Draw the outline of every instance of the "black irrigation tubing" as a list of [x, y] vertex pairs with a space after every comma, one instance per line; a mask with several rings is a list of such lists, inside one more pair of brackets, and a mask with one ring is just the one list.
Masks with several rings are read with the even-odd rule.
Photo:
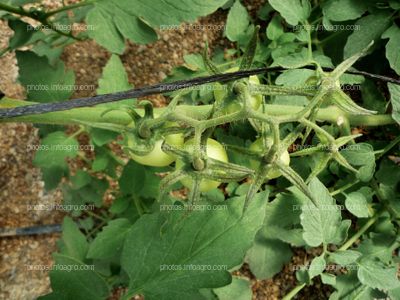
[[[400, 85], [400, 79], [397, 79], [381, 75], [375, 74], [370, 73], [365, 71], [360, 71], [356, 70], [352, 71], [353, 70], [348, 70], [344, 73], [356, 75], [362, 75], [368, 78], [369, 78], [385, 82], [389, 82], [395, 84]], [[323, 68], [324, 71], [333, 71], [333, 69], [331, 68]]]
[[108, 94], [99, 95], [92, 97], [75, 99], [68, 101], [53, 103], [45, 103], [0, 110], [0, 118], [10, 118], [28, 115], [39, 114], [60, 111], [89, 106], [126, 99], [142, 97], [155, 94], [160, 94], [213, 82], [226, 82], [246, 77], [257, 74], [264, 73], [267, 71], [278, 71], [282, 69], [280, 66], [276, 68], [264, 68], [241, 71], [232, 73], [220, 74], [204, 77], [199, 77], [187, 80], [182, 80], [169, 83], [160, 83], [153, 85], [126, 91]]
[[[267, 67], [228, 73], [195, 78], [187, 80], [182, 80], [169, 83], [160, 83], [153, 85], [144, 87], [121, 92], [99, 95], [92, 97], [73, 99], [73, 100], [54, 103], [49, 103], [30, 105], [6, 109], [0, 109], [0, 119], [4, 119], [18, 117], [28, 115], [40, 114], [73, 109], [76, 108], [93, 106], [99, 104], [123, 100], [126, 99], [142, 97], [150, 95], [165, 93], [213, 82], [226, 82], [242, 78], [261, 73], [286, 70], [285, 68], [279, 67]], [[391, 78], [384, 76], [372, 74], [362, 71], [347, 71], [346, 73], [365, 76], [371, 78], [400, 85], [400, 80]], [[324, 68], [324, 70], [333, 70], [330, 68]], [[308, 69], [312, 67], [304, 67]]]
[[0, 237], [12, 237], [16, 236], [35, 235], [57, 233], [62, 232], [62, 225], [60, 224], [51, 224], [49, 225], [43, 225], [27, 227], [15, 228], [0, 228]]

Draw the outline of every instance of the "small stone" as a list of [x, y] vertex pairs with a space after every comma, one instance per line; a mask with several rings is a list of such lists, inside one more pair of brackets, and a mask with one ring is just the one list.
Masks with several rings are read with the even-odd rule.
[[167, 77], [165, 73], [161, 71], [160, 70], [159, 74], [158, 74], [160, 79], [162, 80], [166, 78]]

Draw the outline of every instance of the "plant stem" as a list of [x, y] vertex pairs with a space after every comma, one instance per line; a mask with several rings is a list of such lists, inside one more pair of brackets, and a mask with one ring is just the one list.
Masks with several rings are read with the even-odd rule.
[[6, 11], [12, 13], [18, 14], [24, 16], [31, 17], [32, 19], [32, 14], [31, 16], [30, 12], [24, 10], [23, 8], [10, 6], [6, 4], [4, 4], [0, 2], [0, 10]]
[[353, 235], [349, 240], [338, 249], [338, 251], [342, 251], [346, 250], [355, 242], [361, 237], [361, 235], [365, 233], [368, 229], [370, 227], [375, 223], [384, 211], [384, 210], [378, 213], [377, 213], [371, 218], [360, 228], [358, 232]]
[[[79, 121], [106, 123], [111, 123], [124, 126], [130, 124], [132, 120], [128, 113], [121, 111], [112, 111], [102, 117], [101, 115], [108, 108], [104, 107], [84, 107], [63, 111], [34, 115], [30, 115], [6, 119], [0, 119], [0, 123], [7, 122], [18, 122], [65, 125], [75, 124], [79, 124]], [[381, 126], [396, 123], [388, 113], [381, 115], [346, 115], [351, 125], [356, 126]], [[179, 105], [175, 111], [175, 115], [185, 118], [192, 118], [194, 123], [196, 120], [203, 119], [207, 116], [212, 108], [211, 105], [192, 106], [186, 105]], [[273, 116], [286, 116], [296, 114], [304, 109], [300, 106], [265, 104], [266, 113], [264, 117]], [[319, 109], [316, 117], [318, 121], [324, 121], [332, 123], [336, 123], [338, 118], [344, 114], [337, 107], [328, 107]], [[10, 99], [11, 98], [4, 98], [0, 100], [0, 108], [9, 108], [35, 104], [34, 102]], [[155, 112], [160, 113], [164, 112], [166, 108], [155, 108]], [[138, 109], [139, 113], [143, 109]]]
[[302, 284], [297, 286], [281, 299], [284, 300], [289, 300], [293, 298], [297, 293], [303, 289], [306, 285], [305, 283]]
[[104, 222], [108, 222], [110, 220], [106, 220], [108, 219], [102, 217], [97, 214], [90, 211], [85, 211], [86, 214], [92, 217], [99, 219], [99, 220]]
[[377, 154], [376, 159], [377, 160], [379, 159], [388, 152], [399, 143], [400, 143], [400, 136], [399, 136], [396, 138], [387, 145], [384, 149], [380, 150], [379, 154]]
[[345, 185], [336, 190], [333, 191], [329, 194], [332, 196], [334, 196], [343, 192], [349, 188], [353, 186], [358, 183], [359, 183], [360, 180], [356, 179], [358, 180], [356, 180]]

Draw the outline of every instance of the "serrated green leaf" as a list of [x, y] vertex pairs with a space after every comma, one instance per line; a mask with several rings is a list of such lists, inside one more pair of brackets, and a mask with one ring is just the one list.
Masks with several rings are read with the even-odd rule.
[[274, 16], [267, 26], [266, 32], [268, 39], [272, 40], [270, 41], [277, 40], [283, 33], [284, 35], [284, 30], [282, 25], [281, 22], [281, 18], [278, 16]]
[[276, 66], [280, 66], [287, 69], [297, 69], [307, 65], [310, 63], [308, 57], [308, 53], [306, 48], [301, 48], [301, 51], [285, 56], [278, 57], [271, 66], [272, 67]]
[[390, 23], [390, 14], [386, 12], [382, 12], [380, 13], [373, 14], [360, 18], [355, 24], [357, 29], [349, 36], [346, 44], [344, 48], [344, 58], [348, 58], [357, 53], [361, 51], [369, 45], [371, 41], [376, 41], [388, 27]]
[[342, 244], [347, 240], [348, 234], [349, 229], [351, 225], [351, 220], [343, 220], [340, 224], [340, 225], [337, 231], [334, 239], [332, 242], [332, 244], [338, 245]]
[[[390, 299], [400, 299], [400, 287], [398, 287], [394, 289], [388, 291], [388, 295], [390, 296]], [[400, 6], [400, 3], [399, 4]]]
[[86, 172], [82, 170], [78, 170], [75, 176], [71, 177], [71, 182], [74, 189], [79, 189], [87, 185], [91, 182], [91, 176]]
[[79, 261], [83, 262], [86, 256], [89, 246], [84, 235], [80, 231], [78, 227], [74, 221], [70, 217], [65, 217], [63, 223], [62, 229], [63, 229], [62, 237], [58, 244], [60, 249], [60, 253], [67, 256], [75, 259]]
[[311, 279], [319, 275], [324, 271], [326, 266], [326, 262], [324, 258], [324, 255], [320, 255], [322, 256], [315, 257], [312, 261], [309, 267], [308, 274], [309, 272], [309, 278]]
[[268, 202], [266, 216], [262, 230], [262, 234], [265, 238], [272, 239], [278, 239], [286, 243], [288, 243], [294, 246], [304, 246], [305, 243], [302, 237], [303, 230], [299, 228], [292, 229], [295, 227], [299, 227], [300, 223], [300, 215], [302, 206], [310, 201], [305, 195], [296, 188], [289, 188], [293, 193], [281, 193], [276, 196], [274, 200], [269, 203]]
[[387, 290], [394, 289], [400, 286], [400, 282], [397, 278], [397, 267], [394, 266], [392, 267], [385, 266], [383, 263], [376, 260], [366, 258], [362, 260], [358, 263], [359, 267], [357, 273], [360, 282], [372, 288], [382, 289]]
[[379, 170], [375, 173], [375, 176], [379, 183], [382, 183], [386, 185], [393, 186], [400, 182], [400, 169], [398, 165], [396, 163], [389, 159], [382, 159], [382, 160], [379, 166]]
[[82, 199], [80, 204], [89, 203], [93, 203], [98, 207], [100, 207], [103, 203], [103, 197], [105, 192], [109, 186], [107, 179], [100, 179], [93, 177], [92, 178], [91, 183], [78, 190], [78, 195], [79, 195], [78, 199]]
[[224, 4], [226, 0], [207, 0], [199, 2], [195, 2], [190, 0], [159, 1], [135, 0], [104, 0], [95, 2], [94, 7], [88, 14], [86, 19], [87, 25], [92, 25], [92, 29], [88, 30], [88, 35], [110, 51], [115, 53], [122, 54], [125, 48], [125, 39], [128, 39], [136, 43], [145, 44], [153, 42], [157, 39], [157, 35], [154, 29], [169, 30], [169, 25], [177, 25], [184, 21], [193, 21], [198, 17], [208, 15]]
[[110, 221], [102, 230], [91, 243], [88, 250], [87, 257], [91, 259], [108, 259], [120, 254], [122, 250], [123, 244], [127, 233], [132, 225], [129, 220], [120, 218]]
[[79, 261], [71, 257], [58, 254], [54, 254], [55, 261], [55, 265], [53, 269], [50, 273], [50, 278], [52, 290], [53, 292], [48, 295], [37, 298], [43, 300], [66, 300], [70, 299], [81, 300], [105, 300], [109, 295], [110, 289], [107, 283], [99, 274], [92, 270], [90, 265], [86, 265]]
[[19, 80], [26, 89], [27, 90], [28, 100], [38, 102], [55, 102], [69, 99], [74, 90], [75, 79], [74, 72], [70, 70], [66, 72], [64, 64], [61, 60], [54, 66], [50, 66], [47, 59], [43, 57], [41, 57], [30, 51], [17, 51], [16, 54], [19, 70]]
[[347, 266], [353, 263], [359, 258], [362, 256], [362, 253], [352, 250], [347, 250], [343, 251], [336, 251], [332, 253], [329, 255], [329, 259], [333, 261], [333, 262], [342, 266]]
[[345, 205], [347, 210], [348, 210], [354, 215], [359, 218], [367, 218], [369, 215], [368, 205], [367, 201], [365, 197], [362, 193], [358, 192], [354, 192], [347, 195], [346, 196]]
[[205, 64], [204, 64], [202, 56], [199, 54], [187, 54], [189, 55], [184, 55], [185, 66], [186, 66], [191, 70], [196, 71], [201, 70], [205, 70]]
[[[99, 80], [99, 87], [97, 90], [97, 95], [103, 94], [112, 93], [129, 90], [133, 87], [128, 81], [128, 77], [126, 73], [125, 69], [121, 61], [118, 56], [113, 54], [106, 65], [103, 70], [102, 76]], [[112, 108], [118, 108], [122, 105], [126, 105], [130, 106], [135, 104], [136, 100], [132, 99], [128, 99], [126, 100], [98, 105], [103, 107]]]
[[213, 290], [216, 295], [217, 295], [219, 300], [229, 300], [233, 299], [238, 300], [251, 300], [252, 298], [251, 282], [246, 278], [236, 277], [238, 276], [233, 276], [232, 281], [232, 283], [224, 287], [215, 289]]
[[131, 160], [125, 167], [119, 179], [119, 184], [122, 194], [128, 194], [135, 195], [139, 193], [143, 188], [145, 184], [149, 184], [146, 181], [145, 167]]
[[109, 143], [117, 138], [118, 134], [118, 133], [108, 130], [96, 128], [92, 128], [90, 131], [90, 136], [93, 142], [96, 146], [102, 146]]
[[374, 259], [378, 259], [385, 263], [389, 263], [392, 258], [392, 252], [391, 247], [396, 237], [391, 235], [383, 234], [372, 234], [371, 238], [365, 239], [362, 241], [357, 250], [363, 254], [363, 257], [370, 257]]
[[96, 155], [96, 157], [92, 164], [92, 171], [97, 172], [98, 172], [102, 171], [106, 169], [109, 163], [109, 158], [107, 155], [103, 154], [104, 155]]
[[228, 14], [225, 33], [229, 40], [234, 41], [238, 41], [247, 36], [246, 32], [248, 28], [250, 20], [249, 16], [245, 7], [241, 4], [240, 0], [236, 0], [234, 4], [230, 10]]
[[398, 50], [399, 50], [400, 44], [400, 28], [396, 25], [392, 25], [389, 29], [384, 32], [382, 36], [383, 39], [389, 38], [389, 40], [386, 45], [386, 56], [390, 64], [391, 68], [395, 70], [397, 74], [400, 74], [400, 54]]
[[271, 278], [282, 270], [283, 265], [289, 262], [292, 256], [292, 253], [290, 249], [289, 245], [277, 239], [265, 238], [261, 231], [256, 237], [253, 246], [249, 250], [246, 255], [246, 261], [248, 262], [251, 272], [255, 275], [257, 279], [262, 280]]
[[114, 53], [121, 54], [124, 52], [125, 46], [125, 39], [129, 39], [138, 44], [144, 44], [153, 42], [157, 39], [157, 35], [154, 30], [140, 19], [136, 14], [132, 13], [132, 9], [128, 10], [127, 5], [136, 6], [133, 4], [129, 4], [123, 1], [116, 1], [96, 1], [93, 9], [87, 14], [86, 21], [88, 25], [92, 27], [88, 31], [89, 37], [93, 38], [97, 43]]
[[334, 241], [341, 221], [341, 215], [334, 199], [330, 196], [329, 192], [323, 184], [316, 178], [313, 178], [309, 184], [309, 189], [319, 207], [310, 202], [305, 208], [304, 206], [300, 218], [304, 230], [303, 237], [307, 244], [313, 247], [317, 247], [322, 243], [326, 245]]
[[356, 299], [363, 300], [369, 300], [375, 298], [373, 297], [380, 298], [370, 287], [360, 284], [360, 281], [358, 280], [356, 272], [351, 271], [347, 274], [341, 275], [336, 276], [336, 285], [334, 286], [337, 291], [331, 295], [330, 300], [352, 300]]
[[33, 161], [35, 165], [44, 168], [49, 168], [56, 167], [67, 168], [66, 158], [72, 158], [76, 156], [78, 152], [79, 143], [77, 142], [75, 138], [68, 137], [64, 132], [58, 132], [54, 132], [48, 135], [41, 141], [41, 145], [39, 149], [36, 153]]
[[[241, 264], [246, 251], [250, 247], [256, 233], [263, 221], [265, 214], [265, 202], [261, 197], [251, 202], [246, 212], [242, 216], [244, 197], [227, 200], [227, 210], [193, 212], [188, 215], [181, 211], [170, 212], [167, 222], [162, 214], [143, 215], [134, 225], [128, 233], [122, 255], [122, 265], [130, 277], [130, 294], [141, 293], [149, 300], [158, 299], [185, 299], [200, 298], [196, 292], [200, 288], [214, 288], [226, 285], [230, 282], [230, 275], [226, 270]], [[207, 265], [213, 269], [217, 268], [220, 270], [211, 270]], [[160, 234], [160, 226], [164, 228]], [[196, 266], [196, 270], [188, 266]]]
[[366, 1], [362, 0], [331, 0], [323, 3], [323, 12], [324, 16], [333, 21], [337, 21], [337, 22], [356, 19], [363, 15], [363, 14], [368, 8]]
[[13, 50], [18, 48], [24, 45], [30, 40], [35, 31], [30, 29], [29, 28], [29, 24], [17, 19], [18, 20], [9, 20], [8, 23], [9, 27], [14, 31], [14, 35], [10, 38], [8, 47]]
[[400, 124], [400, 86], [395, 84], [389, 83], [388, 82], [388, 86], [390, 94], [390, 99], [393, 107], [392, 114], [393, 119], [399, 124]]
[[307, 20], [310, 14], [311, 10], [311, 6], [309, 0], [288, 0], [284, 1], [276, 0], [269, 0], [270, 5], [277, 11], [278, 11], [288, 24], [295, 26], [296, 25]]
[[377, 86], [373, 81], [369, 80], [365, 80], [362, 84], [361, 92], [363, 103], [365, 108], [376, 111], [381, 114], [385, 113], [387, 104], [384, 96], [381, 91], [377, 88]]
[[339, 152], [351, 165], [359, 167], [357, 176], [361, 181], [365, 182], [369, 181], [372, 177], [375, 171], [375, 156], [373, 148], [370, 144], [366, 143], [357, 143], [359, 144], [350, 145], [344, 149]]
[[336, 276], [332, 274], [328, 273], [322, 273], [321, 275], [320, 273], [322, 283], [327, 284], [333, 286], [337, 285], [336, 284]]
[[65, 168], [57, 166], [56, 167], [44, 168], [42, 166], [41, 170], [42, 174], [42, 178], [45, 183], [45, 189], [48, 191], [56, 188], [61, 181], [62, 177], [63, 177], [65, 172]]

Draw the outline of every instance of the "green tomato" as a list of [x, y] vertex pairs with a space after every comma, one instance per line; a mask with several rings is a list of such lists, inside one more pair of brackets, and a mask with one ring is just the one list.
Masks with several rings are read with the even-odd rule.
[[[249, 149], [256, 152], [265, 152], [264, 144], [262, 139], [260, 138], [250, 145]], [[273, 179], [281, 176], [282, 175], [280, 171], [276, 169], [271, 169], [268, 173], [266, 177], [268, 179]], [[290, 162], [290, 157], [288, 151], [284, 151], [281, 155], [279, 159], [286, 165], [288, 166]], [[253, 160], [250, 161], [252, 168], [256, 169], [260, 166], [260, 162]], [[273, 143], [272, 139], [268, 138], [266, 147], [269, 148], [271, 147]]]
[[[223, 146], [217, 141], [212, 139], [207, 139], [207, 148], [206, 152], [208, 157], [225, 162], [228, 162], [227, 154]], [[221, 182], [205, 179], [204, 178], [200, 184], [200, 188], [199, 188], [201, 192], [206, 192], [213, 189], [218, 187]], [[190, 139], [183, 146], [185, 150], [190, 153], [193, 153], [194, 149], [194, 139]], [[194, 181], [190, 178], [186, 178], [180, 181], [186, 187], [191, 188]], [[176, 169], [181, 169], [184, 165], [183, 161], [177, 158], [176, 163]]]
[[[263, 100], [263, 96], [261, 95], [255, 95], [250, 97], [250, 102], [248, 103], [253, 110], [258, 110], [260, 107]], [[217, 101], [225, 97], [226, 92], [227, 91], [223, 89], [224, 86], [219, 83], [216, 83], [214, 87], [214, 97]], [[236, 112], [241, 109], [241, 104], [235, 101], [231, 101], [231, 103], [226, 106], [223, 111], [224, 114], [231, 114]], [[253, 76], [249, 76], [249, 82], [253, 84], [260, 84], [259, 78], [255, 75], [251, 75]], [[233, 68], [229, 69], [225, 72], [228, 73], [235, 72], [239, 70], [238, 66]]]
[[[142, 156], [131, 153], [129, 154], [132, 159], [140, 164], [148, 166], [161, 167], [167, 166], [176, 160], [176, 157], [170, 155], [164, 152], [161, 148], [164, 139], [158, 139], [155, 143], [153, 150], [147, 154]], [[184, 142], [183, 134], [170, 134], [165, 139], [166, 143], [177, 148], [181, 148]], [[128, 138], [128, 147], [132, 145], [133, 141]]]

